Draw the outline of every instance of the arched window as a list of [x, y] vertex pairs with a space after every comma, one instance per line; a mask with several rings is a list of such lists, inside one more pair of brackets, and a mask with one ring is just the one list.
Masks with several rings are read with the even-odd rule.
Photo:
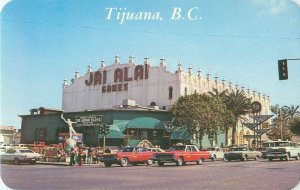
[[240, 132], [239, 137], [239, 144], [242, 145], [244, 144], [244, 131], [243, 128]]
[[187, 96], [187, 87], [185, 87], [184, 91], [184, 95]]
[[156, 106], [156, 103], [155, 102], [151, 102], [150, 105], [151, 106]]
[[171, 85], [168, 90], [169, 90], [169, 98], [167, 99], [171, 100], [173, 97], [173, 87]]

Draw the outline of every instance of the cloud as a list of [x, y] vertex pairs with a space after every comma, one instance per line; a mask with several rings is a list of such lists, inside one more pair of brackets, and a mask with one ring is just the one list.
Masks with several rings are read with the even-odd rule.
[[292, 0], [297, 6], [299, 6], [300, 9], [300, 0]]
[[260, 6], [264, 8], [265, 10], [260, 13], [265, 14], [278, 14], [287, 10], [288, 8], [288, 3], [292, 1], [300, 1], [298, 0], [252, 0], [255, 4]]
[[3, 7], [11, 1], [12, 0], [0, 0], [0, 14], [2, 11]]

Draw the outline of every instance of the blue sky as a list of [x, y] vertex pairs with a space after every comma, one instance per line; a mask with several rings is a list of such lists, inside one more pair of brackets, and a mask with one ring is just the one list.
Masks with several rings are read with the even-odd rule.
[[[97, 70], [103, 58], [109, 66], [114, 60], [114, 55], [119, 54], [122, 63], [128, 62], [128, 57], [133, 53], [138, 64], [142, 63], [145, 56], [149, 56], [151, 65], [155, 66], [159, 64], [159, 59], [164, 55], [168, 70], [175, 71], [180, 60], [186, 69], [191, 65], [195, 74], [200, 68], [205, 75], [209, 71], [213, 77], [217, 74], [221, 80], [223, 78], [270, 96], [273, 105], [300, 105], [300, 61], [289, 61], [289, 79], [285, 81], [278, 81], [277, 60], [285, 58], [300, 58], [300, 10], [296, 3], [290, 0], [167, 0], [160, 1], [150, 0], [29, 0], [14, 0], [5, 6], [1, 13], [1, 116], [0, 125], [10, 125], [21, 128], [21, 119], [17, 116], [29, 114], [29, 109], [41, 107], [61, 108], [62, 100], [62, 85], [65, 78], [70, 81], [77, 69], [82, 76], [87, 70], [89, 63]], [[163, 20], [143, 20], [125, 21], [121, 24], [114, 16], [108, 21], [106, 8], [124, 8], [132, 12], [148, 11], [159, 12]], [[198, 20], [181, 19], [176, 21], [170, 19], [174, 8], [181, 8], [183, 13], [197, 6], [192, 13], [192, 17], [198, 16]]]

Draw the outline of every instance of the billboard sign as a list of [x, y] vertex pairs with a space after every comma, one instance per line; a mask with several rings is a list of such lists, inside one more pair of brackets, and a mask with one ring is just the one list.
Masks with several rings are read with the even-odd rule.
[[82, 127], [95, 126], [99, 126], [102, 122], [102, 115], [88, 115], [84, 116], [75, 116], [76, 125], [74, 126], [78, 127]]

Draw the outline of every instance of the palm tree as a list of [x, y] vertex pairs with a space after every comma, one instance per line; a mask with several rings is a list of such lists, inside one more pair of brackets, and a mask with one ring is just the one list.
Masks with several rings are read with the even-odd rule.
[[218, 89], [214, 88], [213, 87], [212, 91], [209, 91], [208, 94], [209, 95], [213, 98], [219, 99], [220, 100], [224, 100], [225, 96], [228, 94], [228, 90], [227, 89], [223, 91], [219, 92]]
[[288, 121], [298, 116], [300, 116], [300, 111], [296, 111], [300, 108], [298, 104], [297, 106], [291, 105], [290, 107], [288, 106], [283, 106], [282, 108], [285, 113], [286, 111], [286, 115], [284, 116], [287, 116], [283, 118]]
[[231, 111], [235, 118], [235, 125], [232, 126], [232, 140], [231, 138], [232, 144], [235, 144], [235, 135], [237, 124], [240, 118], [241, 119], [245, 119], [243, 116], [251, 112], [251, 98], [247, 98], [244, 93], [244, 91], [236, 90], [237, 91], [232, 91], [228, 94], [225, 97], [225, 103], [227, 107], [227, 109]]
[[[224, 123], [223, 129], [225, 132], [225, 145], [228, 145], [228, 133], [229, 129], [232, 124], [233, 121], [231, 120], [235, 120], [230, 110], [226, 109], [223, 114], [223, 121], [224, 119], [223, 125]], [[225, 99], [226, 101], [226, 96], [228, 95], [228, 91], [227, 89], [220, 92], [217, 88], [213, 88], [212, 91], [209, 91], [208, 94], [211, 97], [216, 100], [224, 103], [225, 104], [226, 104]], [[235, 124], [235, 121], [234, 122]]]

